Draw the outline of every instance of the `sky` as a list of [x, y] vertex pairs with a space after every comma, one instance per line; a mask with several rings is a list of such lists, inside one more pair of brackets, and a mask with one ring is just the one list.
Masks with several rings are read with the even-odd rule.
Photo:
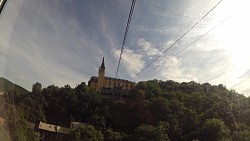
[[[155, 1], [149, 0], [137, 0], [135, 6], [133, 15], [122, 58], [118, 76], [120, 78], [136, 82], [154, 79], [164, 80], [173, 80], [179, 82], [185, 82], [194, 81], [200, 83], [208, 82], [214, 85], [223, 84], [229, 89], [233, 89], [246, 96], [250, 95], [250, 21], [250, 3], [246, 0], [224, 0], [187, 34], [178, 42], [153, 63], [151, 62], [157, 57], [172, 44], [221, 0], [205, 0], [201, 1], [193, 0], [159, 0]], [[0, 77], [3, 77], [29, 90], [35, 82], [41, 82], [44, 88], [50, 85], [63, 86], [67, 84], [73, 87], [82, 82], [87, 82], [91, 76], [96, 76], [103, 57], [105, 57], [106, 75], [111, 77], [115, 77], [118, 62], [127, 20], [132, 0], [52, 0], [8, 0], [0, 17]], [[177, 54], [181, 49], [185, 49]], [[152, 64], [144, 70], [150, 63]]]

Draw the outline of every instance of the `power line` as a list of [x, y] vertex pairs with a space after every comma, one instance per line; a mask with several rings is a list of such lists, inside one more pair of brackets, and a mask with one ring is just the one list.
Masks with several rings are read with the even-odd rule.
[[222, 66], [222, 68], [217, 71], [212, 73], [208, 76], [203, 77], [199, 82], [203, 82], [204, 83], [208, 81], [210, 79], [211, 79], [212, 76], [214, 76], [214, 78], [218, 78], [221, 74], [222, 72], [220, 71], [222, 71], [231, 63], [228, 62], [226, 63]]
[[166, 49], [158, 56], [150, 63], [145, 67], [138, 73], [135, 75], [137, 76], [145, 70], [150, 66], [158, 59], [164, 54], [172, 47], [180, 40], [188, 33], [198, 24], [212, 11], [223, 1], [221, 0], [212, 8], [198, 21], [189, 29], [181, 36], [172, 44]]
[[124, 47], [126, 40], [130, 24], [133, 12], [135, 6], [136, 0], [133, 0], [132, 2], [130, 11], [128, 19], [126, 28], [123, 40], [121, 51], [120, 55], [117, 69], [116, 74], [116, 79], [118, 74], [119, 69], [122, 56], [124, 48]]
[[[233, 15], [232, 13], [231, 15], [230, 15], [214, 26], [212, 27], [214, 28], [212, 28], [205, 33], [203, 34], [198, 38], [193, 41], [182, 49], [171, 56], [169, 56], [165, 59], [169, 59], [175, 56], [176, 56], [186, 49], [199, 40], [205, 36], [217, 27], [223, 23]], [[156, 69], [162, 65], [164, 62], [165, 64], [165, 61], [159, 64], [148, 72], [143, 74], [143, 75], [147, 74], [151, 72], [155, 69]]]
[[5, 5], [7, 0], [0, 0], [0, 15]]

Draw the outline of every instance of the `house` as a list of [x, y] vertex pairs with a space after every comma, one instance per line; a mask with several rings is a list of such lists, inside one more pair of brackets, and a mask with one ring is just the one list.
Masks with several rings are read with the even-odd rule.
[[109, 94], [114, 93], [112, 92], [119, 93], [129, 91], [134, 88], [134, 82], [129, 81], [127, 80], [115, 78], [105, 76], [105, 70], [104, 57], [101, 64], [100, 68], [99, 66], [98, 77], [94, 76], [92, 76], [88, 82], [88, 86], [92, 89], [103, 94]]
[[49, 124], [41, 122], [40, 122], [38, 126], [38, 135], [40, 139], [40, 141], [66, 141], [67, 139], [67, 135], [69, 134], [70, 130], [69, 128], [62, 127], [60, 126]]

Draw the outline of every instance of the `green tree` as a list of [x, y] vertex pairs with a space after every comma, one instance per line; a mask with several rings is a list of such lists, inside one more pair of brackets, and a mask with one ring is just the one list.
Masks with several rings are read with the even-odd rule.
[[214, 119], [207, 119], [205, 123], [204, 124], [201, 129], [200, 140], [205, 141], [219, 141], [221, 140], [229, 137], [230, 130], [228, 128], [222, 120], [213, 118]]
[[168, 130], [168, 125], [164, 123], [161, 123], [161, 124], [155, 127], [151, 125], [148, 125], [144, 124], [140, 126], [135, 129], [134, 134], [133, 140], [142, 141], [147, 141], [151, 140], [152, 141], [170, 141], [170, 138], [169, 140], [167, 132]]
[[46, 107], [45, 112], [47, 122], [53, 124], [64, 126], [68, 126], [70, 122], [71, 108], [71, 96], [73, 96], [73, 89], [68, 85], [65, 86], [61, 88], [57, 87], [58, 86], [51, 85], [44, 89], [43, 89], [42, 93], [46, 99], [46, 100], [48, 103], [48, 107]]
[[69, 138], [68, 140], [71, 141], [84, 141], [88, 140], [93, 141], [103, 141], [104, 139], [102, 132], [95, 129], [94, 126], [90, 125], [89, 125], [82, 127], [82, 126], [72, 130], [70, 133]]
[[232, 137], [232, 141], [249, 141], [250, 139], [250, 131], [246, 130], [244, 131], [237, 131], [233, 133]]
[[36, 123], [40, 121], [45, 121], [45, 115], [44, 111], [45, 109], [48, 105], [47, 101], [42, 93], [41, 87], [43, 86], [41, 84], [37, 82], [38, 83], [33, 84], [33, 87], [32, 92], [29, 93], [22, 97], [22, 102], [20, 102], [20, 109], [22, 109], [24, 114], [25, 119], [26, 119], [31, 122]]
[[126, 139], [127, 135], [125, 133], [121, 132], [116, 132], [111, 129], [113, 128], [107, 128], [104, 132], [104, 139], [107, 141], [121, 141]]
[[38, 82], [36, 82], [36, 83], [32, 85], [32, 92], [35, 93], [41, 93], [42, 89], [42, 84]]
[[107, 118], [111, 117], [110, 116], [107, 106], [104, 105], [102, 99], [102, 98], [99, 94], [95, 92], [90, 90], [88, 86], [84, 83], [79, 84], [81, 85], [76, 86], [74, 94], [72, 101], [73, 101], [71, 110], [72, 108], [73, 113], [72, 115], [76, 120], [89, 123], [93, 125], [97, 128], [99, 129], [107, 127], [106, 126]]

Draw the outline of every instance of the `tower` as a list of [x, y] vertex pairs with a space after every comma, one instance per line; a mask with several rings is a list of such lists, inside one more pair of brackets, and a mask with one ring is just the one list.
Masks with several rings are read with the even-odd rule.
[[98, 91], [101, 91], [101, 88], [105, 86], [105, 70], [104, 57], [103, 58], [102, 63], [100, 67], [99, 66], [98, 77]]

